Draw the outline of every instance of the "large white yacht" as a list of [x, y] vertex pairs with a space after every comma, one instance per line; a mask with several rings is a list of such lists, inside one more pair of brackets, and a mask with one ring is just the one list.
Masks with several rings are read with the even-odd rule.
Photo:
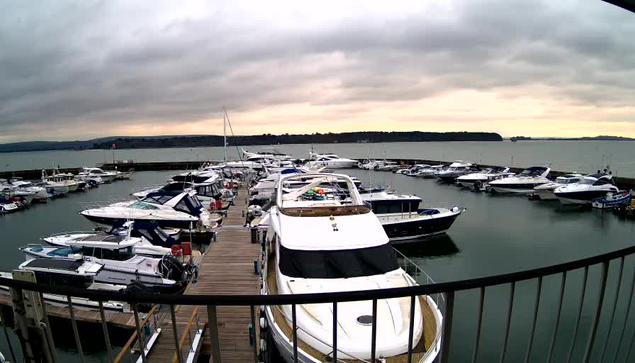
[[558, 188], [565, 185], [577, 183], [583, 178], [582, 174], [575, 173], [565, 174], [567, 175], [558, 176], [555, 181], [540, 185], [534, 188], [535, 194], [540, 200], [556, 200], [559, 199], [555, 196], [554, 191]]
[[358, 165], [358, 161], [353, 159], [343, 158], [335, 154], [321, 154], [311, 153], [310, 156], [311, 160], [305, 166], [311, 169], [316, 169], [321, 167], [325, 167], [329, 169], [352, 168]]
[[[363, 200], [351, 179], [346, 175], [320, 174], [308, 185], [285, 193], [285, 184], [299, 177], [293, 175], [281, 178], [276, 195], [276, 204], [269, 211], [264, 274], [262, 294], [298, 294], [368, 290], [413, 286], [418, 283], [401, 268], [386, 234], [377, 218]], [[431, 296], [421, 296], [416, 302], [414, 316], [410, 316], [410, 298], [399, 298], [377, 301], [377, 317], [376, 356], [387, 362], [399, 362], [407, 358], [410, 320], [413, 319], [413, 361], [430, 363], [438, 356], [441, 343], [442, 314]], [[332, 304], [298, 305], [296, 312], [298, 344], [298, 362], [315, 363], [332, 360], [333, 324]], [[337, 325], [337, 359], [367, 361], [371, 357], [372, 301], [355, 301], [338, 304]], [[292, 306], [267, 306], [264, 311], [269, 324], [269, 330], [285, 361], [293, 362], [292, 317]], [[347, 195], [326, 192], [306, 193], [329, 182], [338, 183], [342, 180], [346, 181]]]
[[524, 193], [526, 194], [533, 193], [536, 186], [552, 182], [547, 177], [551, 169], [548, 167], [543, 167], [535, 166], [526, 169], [516, 176], [509, 177], [491, 181], [489, 185], [494, 192], [501, 193]]
[[445, 165], [434, 165], [420, 171], [417, 175], [418, 177], [427, 178], [434, 178], [441, 172], [445, 169]]
[[596, 173], [598, 174], [588, 175], [584, 177], [577, 183], [565, 185], [554, 190], [554, 195], [559, 199], [562, 204], [590, 204], [591, 200], [604, 197], [609, 193], [615, 193], [619, 192], [619, 188], [614, 183], [611, 173]]

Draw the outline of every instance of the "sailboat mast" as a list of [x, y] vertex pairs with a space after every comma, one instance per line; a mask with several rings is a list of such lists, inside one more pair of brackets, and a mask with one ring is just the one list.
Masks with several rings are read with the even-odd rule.
[[227, 162], [227, 144], [226, 125], [226, 111], [224, 111], [223, 116], [223, 122], [224, 146], [224, 162]]

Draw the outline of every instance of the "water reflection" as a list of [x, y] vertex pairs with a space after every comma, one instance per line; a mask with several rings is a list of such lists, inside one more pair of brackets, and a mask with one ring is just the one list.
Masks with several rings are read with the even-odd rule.
[[404, 244], [394, 245], [395, 248], [409, 258], [431, 258], [444, 257], [454, 255], [461, 251], [459, 249], [455, 244], [450, 236], [446, 234], [442, 235], [414, 240]]

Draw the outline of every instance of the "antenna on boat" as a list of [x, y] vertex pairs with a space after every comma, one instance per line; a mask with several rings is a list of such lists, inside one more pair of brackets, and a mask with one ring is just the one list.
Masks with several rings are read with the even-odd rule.
[[227, 160], [227, 143], [226, 126], [227, 122], [226, 117], [227, 113], [225, 108], [223, 108], [223, 141], [224, 147], [223, 145], [224, 153], [224, 161], [226, 164]]

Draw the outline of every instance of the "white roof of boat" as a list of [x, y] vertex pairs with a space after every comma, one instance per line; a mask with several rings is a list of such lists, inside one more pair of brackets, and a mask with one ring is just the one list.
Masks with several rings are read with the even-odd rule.
[[118, 242], [101, 241], [97, 240], [82, 239], [70, 241], [69, 240], [66, 244], [71, 247], [89, 247], [107, 249], [114, 250], [121, 249], [133, 246], [139, 242], [141, 238], [131, 238], [129, 239], [124, 239]]
[[268, 223], [275, 224], [275, 228], [280, 236], [282, 245], [290, 249], [301, 250], [339, 250], [354, 249], [378, 246], [388, 243], [388, 238], [381, 224], [375, 215], [371, 212], [363, 214], [354, 215], [314, 217], [295, 217], [285, 215], [276, 211], [277, 218], [272, 218]]

